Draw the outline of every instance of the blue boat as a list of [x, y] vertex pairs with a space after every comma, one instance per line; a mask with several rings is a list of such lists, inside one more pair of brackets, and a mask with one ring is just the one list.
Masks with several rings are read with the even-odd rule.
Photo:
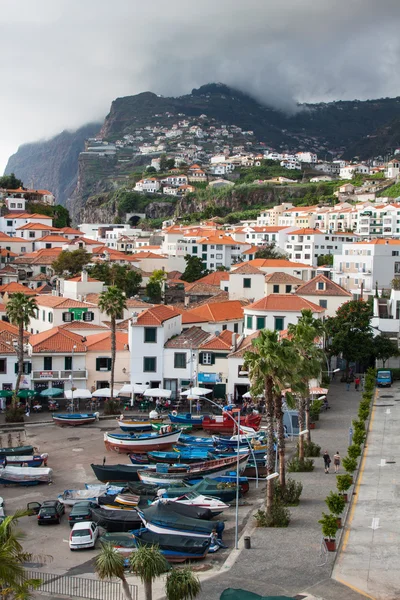
[[44, 454], [42, 455], [16, 456], [12, 456], [4, 457], [0, 458], [0, 466], [6, 466], [4, 465], [19, 467], [41, 467], [44, 461], [47, 465], [48, 454]]
[[188, 463], [203, 462], [214, 457], [213, 456], [206, 447], [205, 449], [182, 449], [182, 451], [176, 451], [168, 452], [158, 451], [148, 452], [147, 455], [150, 463], [161, 463], [163, 462], [171, 464], [171, 463], [184, 462]]
[[179, 441], [179, 445], [189, 446], [199, 448], [208, 448], [212, 449], [214, 447], [213, 440], [209, 438], [197, 436], [193, 436], [181, 434]]
[[203, 416], [194, 416], [189, 413], [183, 414], [179, 414], [174, 411], [168, 415], [170, 420], [172, 424], [186, 425], [190, 425], [194, 429], [202, 429]]
[[78, 426], [85, 425], [93, 423], [97, 420], [99, 416], [98, 412], [94, 413], [81, 413], [53, 414], [53, 420], [56, 425], [63, 426]]

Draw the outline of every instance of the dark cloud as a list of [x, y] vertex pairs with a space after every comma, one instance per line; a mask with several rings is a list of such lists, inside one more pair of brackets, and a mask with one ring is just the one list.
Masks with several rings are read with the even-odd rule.
[[2, 80], [0, 131], [0, 165], [4, 166], [8, 156], [23, 142], [50, 136], [65, 128], [72, 128], [104, 116], [113, 98], [149, 90], [166, 95], [179, 95], [207, 82], [220, 81], [249, 92], [261, 101], [286, 110], [293, 110], [297, 102], [393, 96], [400, 94], [400, 43], [398, 33], [400, 22], [400, 3], [396, 0], [348, 0], [344, 3], [324, 0], [204, 0], [198, 3], [180, 0], [83, 0], [2, 0], [0, 19], [2, 42], [0, 61]]

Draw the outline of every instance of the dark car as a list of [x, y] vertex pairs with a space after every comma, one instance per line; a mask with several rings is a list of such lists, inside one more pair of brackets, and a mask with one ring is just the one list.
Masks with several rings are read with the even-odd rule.
[[40, 506], [37, 517], [38, 521], [38, 525], [45, 523], [60, 523], [62, 515], [65, 513], [65, 509], [64, 505], [57, 500], [49, 500], [43, 502]]
[[80, 501], [73, 506], [68, 518], [71, 529], [76, 523], [86, 521], [92, 521], [92, 513], [91, 509], [97, 506], [96, 504], [90, 501]]

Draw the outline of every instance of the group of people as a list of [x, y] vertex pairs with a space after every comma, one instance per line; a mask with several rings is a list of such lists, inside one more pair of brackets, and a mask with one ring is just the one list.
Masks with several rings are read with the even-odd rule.
[[[330, 456], [328, 450], [325, 450], [323, 454], [324, 468], [326, 474], [330, 473], [329, 472], [330, 466], [332, 461]], [[341, 462], [341, 458], [338, 450], [337, 450], [333, 457], [334, 471], [336, 473], [338, 473]]]

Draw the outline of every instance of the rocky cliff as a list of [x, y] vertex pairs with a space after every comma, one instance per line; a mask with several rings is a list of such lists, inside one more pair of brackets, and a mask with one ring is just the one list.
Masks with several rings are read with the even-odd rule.
[[85, 139], [94, 135], [99, 131], [101, 124], [93, 123], [84, 126], [73, 132], [65, 131], [49, 140], [22, 145], [15, 154], [10, 157], [5, 170], [5, 175], [13, 172], [23, 181], [26, 186], [35, 189], [49, 189], [55, 195], [57, 203], [65, 205], [67, 199], [73, 192], [76, 186], [78, 170], [78, 155], [84, 148]]

